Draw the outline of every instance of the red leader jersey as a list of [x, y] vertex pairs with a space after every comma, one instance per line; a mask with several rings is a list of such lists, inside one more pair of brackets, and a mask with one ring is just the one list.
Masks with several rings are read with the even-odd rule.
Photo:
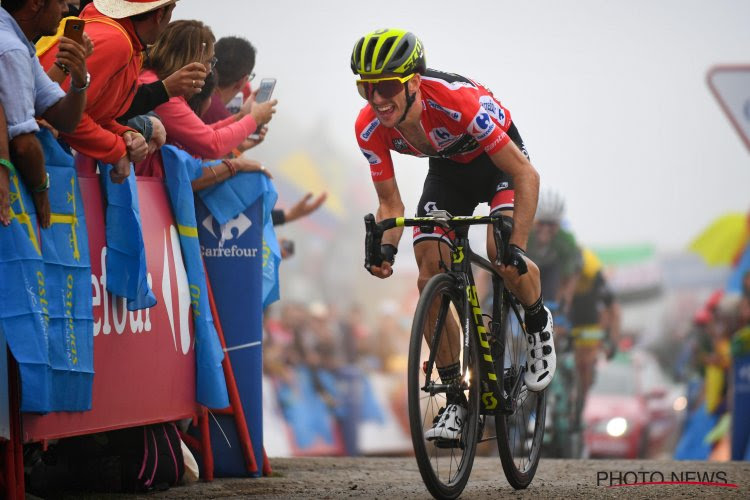
[[[428, 69], [421, 78], [421, 101], [413, 104], [422, 108], [420, 120], [428, 139], [440, 156], [461, 163], [469, 163], [484, 152], [491, 154], [501, 149], [510, 142], [507, 131], [511, 124], [510, 114], [486, 87], [462, 76]], [[392, 178], [394, 173], [390, 150], [419, 157], [427, 156], [410, 144], [397, 128], [387, 128], [381, 125], [369, 103], [360, 112], [356, 121], [355, 130], [360, 149], [369, 162], [373, 181], [378, 182]]]

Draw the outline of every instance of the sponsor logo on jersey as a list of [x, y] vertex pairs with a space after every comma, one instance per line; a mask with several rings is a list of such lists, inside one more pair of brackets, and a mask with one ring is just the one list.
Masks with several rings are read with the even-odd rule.
[[505, 110], [490, 96], [481, 96], [479, 99], [480, 104], [501, 126], [505, 126], [506, 122], [506, 118]]
[[393, 146], [395, 150], [402, 153], [408, 150], [410, 148], [409, 147], [405, 140], [401, 138], [394, 138], [392, 141]]
[[376, 119], [372, 120], [360, 135], [361, 139], [365, 141], [368, 141], [370, 137], [375, 130], [379, 124], [379, 119], [375, 118]]
[[435, 143], [440, 147], [442, 147], [452, 143], [457, 139], [457, 136], [452, 135], [445, 127], [439, 127], [434, 129], [430, 132], [430, 136], [434, 143]]
[[436, 102], [428, 99], [428, 105], [434, 109], [441, 111], [447, 115], [455, 121], [460, 121], [461, 117], [461, 113], [459, 112], [442, 106]]
[[[483, 149], [487, 152], [493, 151], [492, 150], [503, 141], [507, 134], [506, 133], [501, 131], [501, 132], [495, 140]], [[527, 158], [528, 160], [528, 155]]]
[[495, 124], [488, 113], [481, 107], [467, 128], [467, 132], [479, 141], [480, 141], [486, 138], [494, 131]]
[[372, 151], [363, 148], [360, 148], [363, 154], [371, 165], [375, 165], [381, 163], [381, 158]]
[[501, 182], [497, 185], [496, 190], [497, 191], [505, 190], [509, 188], [509, 183], [507, 182]]

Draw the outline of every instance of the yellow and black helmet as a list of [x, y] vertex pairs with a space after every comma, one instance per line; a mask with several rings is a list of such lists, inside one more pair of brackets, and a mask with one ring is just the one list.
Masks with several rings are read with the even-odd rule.
[[371, 77], [385, 73], [391, 73], [399, 75], [407, 75], [415, 73], [424, 73], [426, 66], [423, 46], [421, 41], [412, 33], [404, 30], [396, 29], [380, 29], [367, 34], [358, 40], [353, 49], [351, 59], [351, 68], [354, 73], [366, 77]]

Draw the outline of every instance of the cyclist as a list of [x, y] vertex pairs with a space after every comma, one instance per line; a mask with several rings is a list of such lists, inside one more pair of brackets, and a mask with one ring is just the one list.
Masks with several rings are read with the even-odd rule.
[[570, 231], [561, 228], [565, 209], [564, 198], [557, 191], [545, 190], [540, 195], [533, 228], [529, 237], [527, 256], [533, 260], [540, 270], [542, 296], [548, 307], [552, 308], [554, 303], [553, 311], [565, 317], [572, 299], [581, 265], [581, 255], [574, 236]]
[[[490, 204], [490, 213], [514, 216], [515, 224], [510, 240], [510, 249], [499, 268], [506, 285], [524, 305], [528, 337], [528, 358], [524, 379], [529, 390], [541, 391], [550, 383], [555, 371], [555, 355], [552, 337], [552, 318], [542, 301], [538, 267], [524, 255], [538, 195], [539, 175], [529, 161], [523, 142], [509, 112], [487, 88], [463, 76], [427, 69], [422, 42], [412, 32], [396, 29], [383, 29], [366, 34], [357, 41], [352, 51], [351, 70], [361, 78], [356, 82], [359, 93], [367, 102], [356, 119], [355, 131], [360, 148], [370, 164], [371, 174], [379, 202], [376, 220], [403, 216], [405, 211], [396, 181], [390, 151], [421, 157], [429, 157], [429, 168], [416, 216], [424, 216], [432, 210], [444, 210], [453, 215], [471, 215], [478, 204], [484, 202]], [[440, 272], [440, 245], [421, 244], [426, 241], [438, 241], [455, 236], [438, 229], [428, 234], [414, 227], [413, 242], [419, 272], [418, 285], [420, 292], [432, 276]], [[450, 397], [425, 437], [458, 442], [466, 410], [461, 401]], [[395, 228], [384, 235], [381, 250], [384, 260], [382, 266], [370, 266], [370, 273], [382, 279], [392, 276], [397, 246], [404, 229]], [[439, 352], [437, 358], [438, 371], [444, 385], [455, 382], [461, 376], [457, 352]], [[488, 227], [487, 250], [492, 261], [496, 256], [492, 227]], [[458, 339], [457, 325], [449, 323], [446, 334]]]
[[608, 358], [614, 356], [620, 335], [620, 307], [603, 274], [601, 261], [590, 249], [582, 248], [583, 264], [570, 309], [571, 333], [574, 343], [576, 366], [583, 393], [581, 401], [585, 401], [588, 390], [594, 381], [596, 361], [600, 352], [604, 351]]

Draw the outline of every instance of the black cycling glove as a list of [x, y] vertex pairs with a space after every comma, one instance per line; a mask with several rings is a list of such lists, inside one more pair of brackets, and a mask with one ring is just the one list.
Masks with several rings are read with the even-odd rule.
[[392, 265], [395, 261], [395, 256], [398, 251], [397, 247], [391, 244], [382, 244], [381, 247], [381, 255], [383, 259], [388, 262]]
[[518, 274], [522, 275], [529, 271], [524, 258], [526, 252], [515, 244], [510, 244], [503, 258], [503, 264], [514, 267], [518, 270]]

